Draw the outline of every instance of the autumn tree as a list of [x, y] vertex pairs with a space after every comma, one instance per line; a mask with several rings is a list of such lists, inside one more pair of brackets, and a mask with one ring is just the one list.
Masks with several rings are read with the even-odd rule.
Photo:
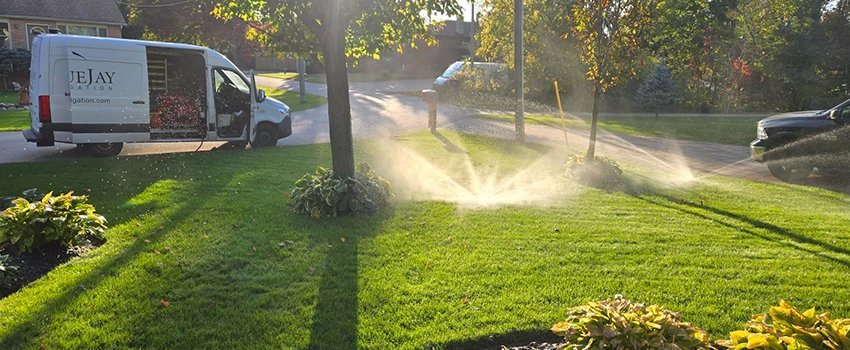
[[657, 7], [655, 0], [575, 0], [570, 18], [574, 25], [574, 33], [577, 39], [581, 60], [587, 65], [587, 79], [594, 85], [591, 92], [593, 97], [590, 137], [589, 144], [585, 159], [590, 162], [594, 161], [600, 96], [608, 89], [624, 81], [626, 77], [634, 76], [640, 63], [643, 31], [650, 29], [652, 11]]
[[834, 104], [850, 95], [850, 60], [846, 59], [850, 56], [850, 36], [846, 35], [850, 32], [850, 0], [839, 0], [832, 9], [825, 13], [822, 22], [823, 38], [822, 47], [818, 62], [818, 69], [821, 73], [821, 81], [824, 90], [822, 98], [826, 104]]
[[[815, 95], [820, 93], [812, 88], [817, 86], [820, 78], [816, 69], [818, 57], [821, 53], [818, 46], [821, 41], [820, 20], [827, 0], [740, 0], [732, 15], [736, 22], [735, 27], [739, 49], [737, 55], [730, 55], [728, 64], [738, 71], [738, 80], [730, 91], [730, 102], [742, 101], [746, 104], [761, 105], [761, 107], [797, 110], [807, 108]], [[734, 96], [742, 91], [744, 96]]]
[[215, 13], [224, 18], [238, 17], [261, 24], [251, 32], [271, 49], [280, 53], [287, 52], [303, 55], [317, 52], [324, 61], [327, 78], [329, 128], [334, 174], [342, 177], [354, 175], [353, 140], [346, 60], [366, 56], [377, 57], [388, 50], [402, 50], [402, 45], [413, 43], [416, 38], [434, 42], [427, 25], [420, 16], [420, 12], [445, 14], [455, 16], [460, 14], [461, 9], [455, 0], [316, 0], [312, 1], [290, 0], [233, 0], [219, 3]]
[[735, 43], [734, 21], [729, 15], [739, 0], [666, 0], [663, 7], [657, 10], [653, 20], [654, 26], [646, 36], [647, 47], [653, 56], [663, 58], [675, 79], [683, 107], [693, 111], [707, 112], [720, 104], [721, 93], [727, 86], [733, 67], [727, 64], [727, 58]]
[[[561, 91], [574, 92], [582, 85], [582, 63], [575, 48], [575, 39], [571, 36], [565, 38], [565, 34], [571, 31], [571, 23], [565, 20], [570, 13], [573, 0], [526, 0], [524, 14], [525, 85], [531, 98], [540, 97], [552, 98], [554, 94], [554, 81], [558, 81]], [[481, 31], [477, 37], [481, 42], [476, 54], [487, 61], [507, 63], [513, 70], [514, 42], [514, 0], [491, 0], [486, 3], [491, 8], [481, 18]]]
[[213, 12], [219, 0], [201, 0], [176, 2], [171, 0], [129, 0], [122, 3], [129, 25], [141, 29], [141, 39], [161, 41], [186, 43], [204, 46], [223, 52], [229, 52], [236, 65], [243, 65], [242, 58], [245, 51], [258, 46], [245, 38], [249, 29], [248, 23], [240, 18], [221, 19], [215, 16]]

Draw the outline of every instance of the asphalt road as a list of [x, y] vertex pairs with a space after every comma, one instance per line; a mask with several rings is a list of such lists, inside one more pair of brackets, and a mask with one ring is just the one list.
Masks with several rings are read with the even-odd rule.
[[[597, 147], [599, 154], [613, 156], [619, 160], [667, 170], [672, 173], [687, 171], [690, 175], [711, 174], [739, 177], [757, 181], [776, 182], [765, 166], [750, 159], [748, 146], [744, 145], [729, 145], [618, 135], [600, 131]], [[363, 83], [349, 83], [353, 136], [357, 139], [401, 134], [427, 129], [427, 104], [420, 98], [398, 93], [430, 88], [431, 80], [399, 81]], [[88, 156], [72, 145], [61, 144], [51, 147], [38, 147], [25, 141], [21, 132], [0, 132], [0, 164], [6, 163], [72, 159]], [[514, 138], [514, 124], [467, 118], [480, 111], [441, 104], [438, 109], [438, 127], [505, 138]], [[278, 146], [329, 142], [327, 105], [293, 112], [293, 135], [278, 141]], [[180, 152], [208, 151], [222, 144], [221, 142], [188, 142], [184, 143], [148, 143], [126, 144], [120, 156]], [[560, 145], [565, 145], [563, 130], [544, 126], [526, 124], [526, 132], [528, 141]], [[587, 131], [570, 129], [568, 135], [570, 152], [587, 148]], [[298, 91], [298, 82], [261, 77], [257, 77], [258, 85]], [[307, 93], [327, 96], [326, 86], [322, 84], [306, 83]]]
[[[353, 134], [355, 138], [361, 138], [410, 132], [427, 128], [427, 104], [420, 98], [395, 93], [401, 91], [419, 91], [430, 87], [431, 80], [410, 80], [406, 81], [367, 83], [351, 83], [350, 88], [350, 97]], [[20, 131], [13, 132], [0, 132], [0, 164], [8, 163], [68, 159], [87, 156], [73, 145], [61, 144], [51, 147], [36, 147], [34, 143], [26, 142]], [[278, 145], [308, 144], [329, 142], [327, 105], [310, 109], [293, 112], [293, 135], [284, 139], [279, 140]], [[120, 156], [179, 152], [206, 151], [221, 145], [222, 142], [188, 142], [184, 143], [144, 143], [126, 144]], [[261, 77], [257, 77], [258, 85], [298, 91], [298, 82]], [[457, 117], [467, 115], [468, 111], [450, 106], [445, 108], [440, 125], [446, 124], [449, 117]], [[306, 89], [308, 93], [327, 96], [326, 86], [322, 84], [306, 83]]]

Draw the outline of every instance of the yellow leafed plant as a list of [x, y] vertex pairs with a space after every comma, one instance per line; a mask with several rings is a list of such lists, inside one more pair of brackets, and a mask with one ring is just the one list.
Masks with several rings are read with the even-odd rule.
[[716, 341], [717, 345], [732, 349], [775, 350], [829, 349], [833, 350], [850, 349], [850, 340], [847, 335], [850, 331], [850, 319], [831, 320], [826, 313], [817, 314], [814, 307], [802, 313], [791, 305], [783, 300], [776, 306], [771, 307], [767, 314], [756, 314], [746, 325], [744, 330], [731, 332], [728, 340]]

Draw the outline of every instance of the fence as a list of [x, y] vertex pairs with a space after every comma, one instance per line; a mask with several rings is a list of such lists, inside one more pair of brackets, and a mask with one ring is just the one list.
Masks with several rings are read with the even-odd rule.
[[276, 57], [264, 56], [266, 57], [255, 57], [255, 66], [257, 71], [264, 71], [287, 72], [296, 72], [296, 59], [288, 57], [283, 59], [282, 60]]

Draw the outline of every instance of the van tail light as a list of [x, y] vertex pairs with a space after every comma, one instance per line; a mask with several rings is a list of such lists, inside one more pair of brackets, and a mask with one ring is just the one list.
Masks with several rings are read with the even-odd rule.
[[38, 97], [39, 105], [39, 121], [43, 123], [48, 123], [52, 122], [50, 107], [50, 96], [44, 95]]

